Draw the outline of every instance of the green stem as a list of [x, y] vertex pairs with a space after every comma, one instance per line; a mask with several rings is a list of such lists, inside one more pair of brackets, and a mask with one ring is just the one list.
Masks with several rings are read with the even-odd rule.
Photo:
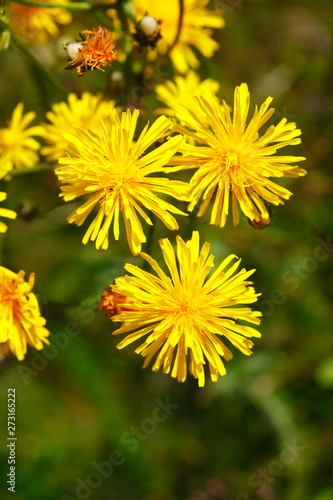
[[6, 176], [12, 177], [16, 177], [22, 175], [28, 174], [32, 174], [37, 172], [47, 170], [51, 168], [51, 167], [50, 163], [41, 163], [34, 167], [27, 167], [18, 169], [14, 169], [8, 172]]
[[64, 9], [71, 11], [87, 11], [94, 10], [101, 7], [105, 8], [105, 4], [93, 5], [89, 3], [85, 2], [73, 2], [66, 4], [58, 4], [38, 2], [26, 0], [15, 0], [15, 3], [18, 3], [33, 7], [52, 8], [60, 8]]

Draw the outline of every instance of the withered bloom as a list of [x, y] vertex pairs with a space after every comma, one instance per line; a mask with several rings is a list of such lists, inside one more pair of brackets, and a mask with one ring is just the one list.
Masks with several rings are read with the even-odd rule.
[[124, 311], [128, 311], [132, 310], [130, 306], [134, 302], [126, 296], [113, 291], [112, 286], [113, 285], [109, 285], [102, 295], [101, 300], [97, 306], [98, 309], [103, 310], [106, 317], [111, 320], [114, 315], [120, 314]]
[[96, 69], [104, 71], [101, 67], [111, 65], [112, 61], [116, 59], [115, 45], [116, 41], [113, 33], [103, 26], [93, 27], [93, 31], [89, 30], [85, 30], [79, 33], [83, 41], [76, 41], [70, 42], [65, 45], [65, 49], [69, 57], [69, 64], [66, 69], [76, 68], [79, 76], [83, 76], [88, 70], [94, 71]]

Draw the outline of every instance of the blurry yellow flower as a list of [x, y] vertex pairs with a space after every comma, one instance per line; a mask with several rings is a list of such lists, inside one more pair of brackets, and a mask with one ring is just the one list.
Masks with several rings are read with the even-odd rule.
[[160, 84], [155, 87], [155, 91], [159, 100], [166, 104], [167, 108], [157, 108], [154, 113], [159, 114], [164, 114], [168, 116], [175, 116], [177, 113], [175, 107], [179, 105], [183, 105], [187, 107], [191, 107], [193, 103], [193, 96], [202, 93], [207, 88], [216, 93], [219, 89], [220, 86], [218, 82], [210, 78], [201, 81], [199, 76], [193, 70], [189, 70], [186, 76], [175, 75], [174, 80], [167, 80], [162, 84]]
[[[213, 32], [211, 28], [222, 28], [225, 24], [221, 10], [209, 10], [205, 7], [209, 4], [209, 0], [184, 0], [184, 8], [181, 29], [177, 40], [178, 27], [180, 15], [180, 8], [178, 0], [170, 0], [167, 2], [161, 2], [157, 0], [133, 0], [132, 5], [138, 22], [147, 14], [157, 20], [161, 20], [161, 33], [162, 37], [157, 44], [157, 49], [160, 54], [164, 54], [171, 48], [169, 55], [176, 70], [181, 73], [186, 73], [189, 67], [197, 68], [201, 65], [194, 52], [190, 46], [193, 46], [207, 58], [212, 57], [214, 53], [219, 47], [218, 43], [212, 39]], [[152, 58], [156, 51], [151, 52]]]
[[66, 133], [72, 133], [80, 137], [80, 129], [85, 130], [98, 131], [101, 119], [106, 120], [110, 115], [110, 111], [113, 107], [114, 101], [109, 101], [103, 100], [102, 94], [93, 95], [88, 92], [84, 92], [80, 98], [74, 93], [69, 94], [68, 98], [68, 102], [62, 102], [54, 104], [52, 108], [46, 115], [50, 123], [44, 125], [45, 133], [45, 138], [47, 145], [41, 149], [41, 153], [46, 156], [49, 161], [57, 160], [66, 153], [68, 142], [63, 135]]
[[0, 353], [5, 355], [10, 351], [17, 357], [19, 361], [23, 360], [27, 351], [27, 344], [39, 350], [43, 348], [43, 343], [49, 344], [48, 338], [49, 332], [44, 326], [47, 321], [41, 316], [36, 296], [32, 291], [34, 284], [34, 274], [31, 274], [27, 283], [24, 279], [24, 271], [21, 271], [17, 274], [3, 267], [0, 267]]
[[203, 145], [195, 147], [184, 143], [182, 149], [183, 157], [177, 157], [169, 163], [197, 169], [190, 182], [190, 192], [191, 202], [188, 208], [191, 212], [201, 196], [203, 200], [197, 215], [202, 217], [212, 199], [213, 201], [210, 223], [224, 227], [229, 211], [229, 200], [231, 196], [233, 222], [236, 226], [239, 221], [238, 202], [243, 213], [252, 221], [269, 220], [269, 215], [265, 202], [275, 205], [283, 204], [283, 199], [288, 199], [293, 194], [288, 190], [271, 181], [269, 177], [297, 177], [306, 175], [306, 171], [290, 164], [305, 160], [301, 157], [275, 155], [276, 151], [284, 146], [299, 144], [301, 131], [296, 128], [296, 123], [290, 123], [284, 118], [276, 126], [272, 125], [259, 136], [259, 130], [273, 116], [275, 109], [269, 108], [272, 98], [267, 98], [260, 108], [255, 107], [254, 114], [248, 124], [246, 123], [250, 101], [250, 97], [247, 85], [242, 83], [235, 91], [233, 118], [225, 102], [221, 105], [213, 94], [194, 97], [195, 105], [189, 109], [180, 106], [176, 117], [192, 131], [175, 124], [175, 130], [187, 135]]
[[[10, 218], [11, 219], [15, 219], [18, 215], [12, 210], [0, 207], [0, 217]], [[1, 221], [0, 222], [0, 233], [4, 233], [6, 232], [8, 228], [6, 224]], [[0, 192], [0, 202], [5, 200], [7, 198], [7, 194], [3, 192]]]
[[[250, 355], [253, 344], [247, 337], [260, 337], [260, 333], [252, 327], [236, 323], [240, 320], [259, 325], [261, 313], [241, 305], [255, 303], [258, 295], [251, 286], [252, 282], [247, 280], [254, 271], [239, 270], [236, 274], [240, 261], [235, 255], [231, 255], [222, 262], [209, 278], [207, 278], [214, 265], [214, 256], [210, 254], [210, 244], [205, 242], [200, 251], [199, 234], [196, 230], [189, 241], [185, 242], [177, 235], [177, 258], [168, 238], [159, 241], [171, 279], [150, 256], [144, 253], [139, 254], [152, 266], [155, 274], [151, 274], [131, 264], [126, 264], [125, 269], [132, 274], [116, 279], [116, 285], [112, 287], [114, 292], [121, 294], [131, 300], [131, 310], [123, 311], [111, 319], [124, 322], [113, 334], [129, 334], [117, 347], [122, 348], [141, 338], [146, 340], [134, 351], [146, 358], [143, 367], [147, 366], [156, 354], [155, 360], [152, 370], [157, 371], [163, 366], [164, 373], [169, 373], [179, 381], [184, 382], [187, 375], [187, 365], [191, 374], [198, 379], [199, 386], [204, 386], [205, 380], [204, 364], [208, 363], [212, 381], [217, 381], [218, 376], [226, 373], [221, 357], [228, 361], [234, 356], [219, 336], [223, 336], [234, 346], [246, 355]], [[225, 270], [234, 259], [238, 260]]]
[[23, 116], [23, 103], [19, 103], [16, 107], [7, 128], [0, 129], [0, 178], [3, 178], [8, 172], [14, 168], [29, 167], [35, 166], [39, 161], [39, 156], [36, 151], [40, 148], [40, 144], [31, 136], [39, 136], [43, 134], [43, 127], [37, 126], [27, 128], [35, 116], [35, 112], [30, 112]]
[[[14, 32], [27, 41], [30, 45], [45, 44], [48, 40], [49, 36], [56, 37], [59, 35], [59, 30], [57, 24], [69, 24], [72, 20], [72, 16], [65, 8], [47, 8], [25, 5], [11, 1], [10, 6], [10, 25]], [[57, 5], [65, 5], [70, 3], [70, 0], [56, 0]], [[51, 0], [39, 0], [44, 3], [55, 3]]]
[[81, 225], [97, 204], [98, 212], [88, 229], [83, 239], [85, 245], [89, 240], [96, 241], [96, 248], [108, 249], [108, 234], [112, 222], [114, 238], [119, 240], [119, 214], [123, 215], [130, 250], [135, 254], [141, 251], [141, 245], [146, 239], [138, 214], [151, 226], [152, 222], [145, 210], [151, 211], [171, 230], [179, 229], [173, 214], [187, 215], [157, 195], [166, 194], [178, 199], [183, 198], [188, 188], [185, 183], [158, 176], [154, 177], [149, 176], [161, 172], [170, 173], [173, 169], [165, 166], [178, 149], [182, 139], [181, 135], [174, 137], [160, 146], [145, 154], [146, 150], [169, 131], [171, 123], [167, 117], [159, 117], [150, 127], [146, 126], [135, 143], [134, 136], [140, 110], [123, 112], [120, 117], [114, 109], [111, 114], [110, 122], [105, 122], [99, 134], [81, 131], [79, 136], [72, 134], [66, 134], [66, 138], [72, 143], [73, 149], [69, 157], [59, 159], [61, 166], [56, 169], [56, 173], [63, 184], [61, 196], [67, 201], [72, 201], [80, 196], [90, 194], [88, 200], [68, 217], [68, 222]]

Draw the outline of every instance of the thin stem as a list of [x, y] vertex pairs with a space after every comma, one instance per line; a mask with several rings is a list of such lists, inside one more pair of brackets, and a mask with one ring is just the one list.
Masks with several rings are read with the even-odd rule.
[[60, 4], [38, 2], [26, 0], [15, 0], [15, 3], [18, 3], [33, 7], [52, 8], [64, 8], [70, 11], [88, 11], [93, 10], [97, 8], [104, 7], [105, 9], [105, 4], [96, 5], [92, 5], [86, 2], [72, 2], [67, 4], [63, 4], [59, 5]]
[[41, 163], [34, 167], [27, 167], [18, 169], [14, 169], [8, 172], [7, 176], [11, 177], [15, 177], [27, 174], [32, 174], [41, 171], [47, 170], [51, 168], [51, 164], [49, 163]]

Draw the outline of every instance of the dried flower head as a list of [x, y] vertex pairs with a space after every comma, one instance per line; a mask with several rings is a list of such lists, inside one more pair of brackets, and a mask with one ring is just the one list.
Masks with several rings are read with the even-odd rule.
[[74, 41], [64, 45], [70, 60], [67, 70], [73, 67], [77, 68], [78, 76], [82, 76], [89, 70], [93, 71], [97, 69], [104, 71], [101, 67], [111, 65], [112, 61], [116, 59], [115, 45], [116, 41], [114, 34], [103, 26], [93, 27], [93, 30], [85, 30], [79, 33], [83, 41]]
[[130, 306], [134, 302], [131, 299], [119, 293], [113, 291], [112, 284], [107, 289], [102, 295], [101, 300], [97, 306], [98, 309], [103, 310], [106, 317], [110, 320], [116, 315], [120, 314], [124, 311], [128, 311], [132, 310]]

